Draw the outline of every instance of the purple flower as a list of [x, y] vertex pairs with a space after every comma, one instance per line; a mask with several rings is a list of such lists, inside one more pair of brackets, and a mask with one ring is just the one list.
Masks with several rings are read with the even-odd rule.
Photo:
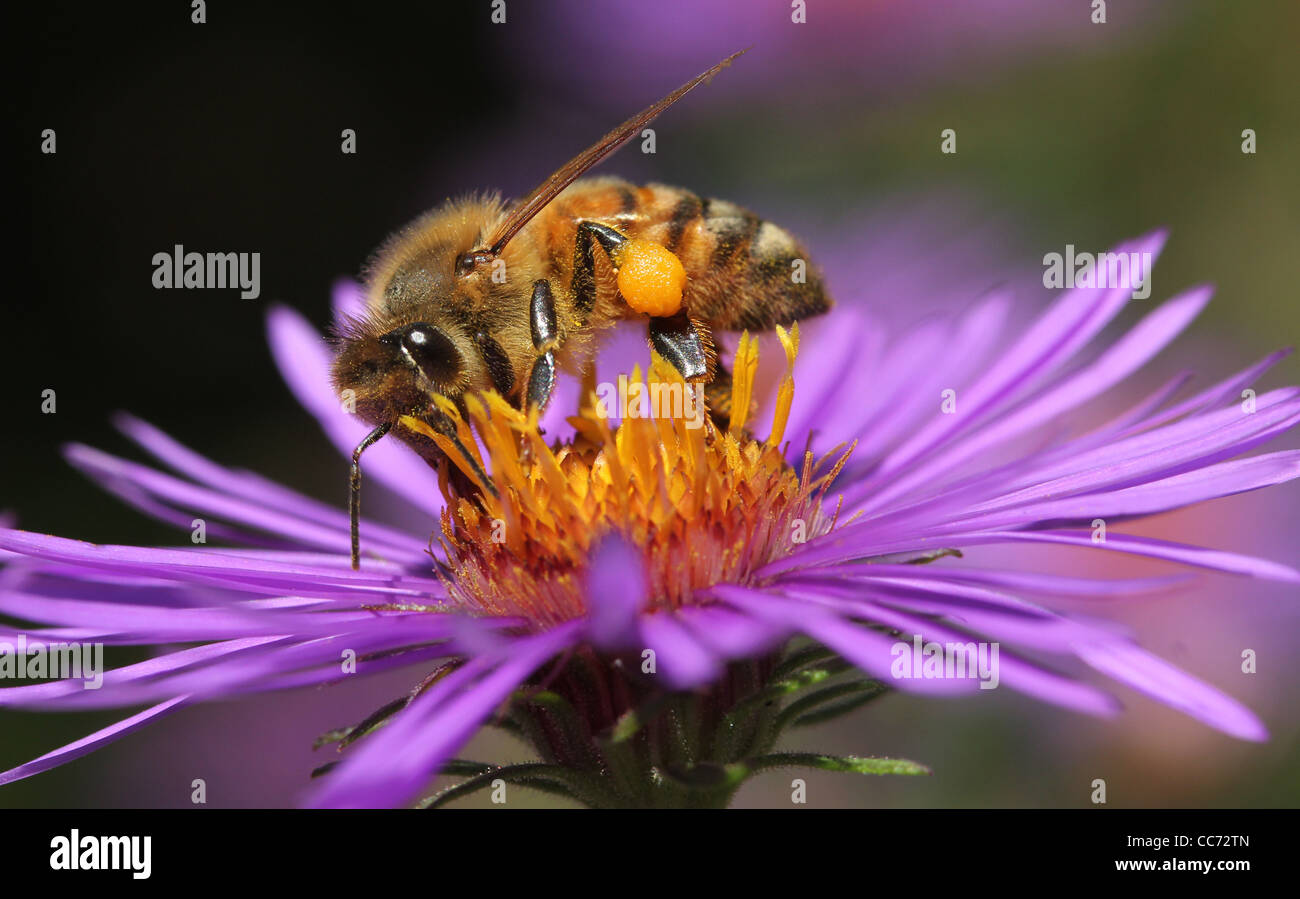
[[[346, 512], [201, 457], [140, 420], [122, 418], [121, 429], [171, 472], [73, 446], [70, 462], [143, 511], [245, 548], [99, 546], [11, 529], [0, 531], [0, 612], [42, 627], [0, 634], [0, 646], [24, 642], [164, 646], [152, 659], [105, 672], [100, 690], [71, 678], [2, 689], [0, 704], [20, 708], [147, 707], [143, 712], [1, 775], [0, 784], [61, 765], [187, 704], [419, 665], [414, 689], [354, 729], [332, 736], [348, 749], [307, 798], [315, 806], [378, 806], [409, 804], [441, 770], [480, 780], [501, 775], [593, 804], [674, 804], [702, 789], [727, 798], [741, 778], [767, 766], [803, 763], [876, 773], [915, 772], [911, 763], [767, 753], [783, 727], [861, 704], [886, 686], [939, 695], [974, 695], [992, 683], [1092, 715], [1115, 715], [1119, 703], [1099, 688], [1047, 666], [1043, 658], [1074, 659], [1239, 739], [1265, 740], [1264, 725], [1238, 702], [1148, 653], [1106, 620], [1058, 615], [1044, 605], [1056, 597], [1107, 598], [1171, 589], [1189, 575], [1120, 580], [971, 566], [958, 558], [968, 546], [1048, 544], [1155, 557], [1184, 565], [1300, 584], [1300, 572], [1272, 561], [1123, 533], [1128, 520], [1290, 480], [1300, 474], [1300, 451], [1242, 455], [1300, 422], [1300, 390], [1290, 387], [1241, 397], [1284, 351], [1184, 399], [1178, 377], [1097, 428], [1070, 429], [1076, 410], [1115, 387], [1171, 342], [1209, 301], [1209, 288], [1193, 288], [1157, 306], [1109, 342], [1098, 337], [1127, 305], [1132, 289], [1080, 287], [1061, 292], [1022, 334], [1005, 335], [1009, 297], [991, 293], [965, 311], [890, 336], [859, 307], [841, 307], [800, 335], [780, 335], [790, 372], [770, 391], [756, 388], [757, 344], [743, 340], [734, 355], [736, 417], [728, 434], [691, 429], [684, 419], [604, 419], [588, 406], [576, 420], [578, 385], [563, 381], [542, 422], [549, 446], [529, 420], [490, 397], [471, 404], [463, 426], [498, 488], [495, 495], [445, 500], [432, 470], [394, 441], [372, 448], [366, 471], [430, 518], [433, 538], [363, 521], [363, 567], [350, 570]], [[327, 344], [298, 314], [279, 308], [270, 315], [271, 348], [291, 388], [345, 454], [366, 432], [330, 392]], [[536, 745], [544, 761], [506, 769], [454, 760], [458, 749], [487, 721], [516, 728]], [[600, 356], [598, 376], [613, 382], [645, 344], [620, 333]], [[671, 735], [653, 711], [676, 702], [699, 732]], [[355, 311], [360, 294], [348, 283], [335, 291], [336, 316]], [[1157, 255], [1165, 237], [1159, 232], [1117, 249]], [[873, 679], [799, 693], [847, 670]], [[965, 660], [980, 671], [954, 671], [954, 654], [978, 646]], [[774, 433], [762, 441], [749, 431], [770, 421]], [[664, 370], [651, 364], [650, 383], [668, 383]], [[750, 416], [749, 390], [762, 395]]]

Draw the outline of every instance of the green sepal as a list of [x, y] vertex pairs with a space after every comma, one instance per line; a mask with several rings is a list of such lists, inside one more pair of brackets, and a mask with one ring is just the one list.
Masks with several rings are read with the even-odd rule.
[[340, 764], [340, 760], [334, 760], [317, 767], [311, 771], [309, 776], [313, 779], [320, 777], [330, 772], [335, 767]]
[[440, 771], [440, 775], [474, 777], [495, 769], [497, 766], [491, 764], [460, 759], [451, 759], [444, 763]]
[[814, 643], [790, 652], [787, 656], [778, 663], [771, 673], [771, 679], [777, 681], [782, 680], [802, 668], [838, 657], [834, 651], [820, 644]]
[[410, 697], [401, 697], [386, 704], [359, 723], [355, 725], [330, 731], [315, 740], [312, 748], [317, 749], [332, 743], [338, 743], [340, 751], [359, 739], [386, 723], [395, 714], [403, 709], [410, 701]]
[[820, 667], [801, 670], [781, 680], [771, 683], [736, 703], [728, 712], [726, 718], [733, 722], [746, 715], [761, 704], [771, 704], [781, 698], [816, 685], [838, 673], [828, 667]]
[[670, 694], [659, 694], [652, 697], [637, 708], [629, 710], [619, 717], [606, 733], [599, 738], [604, 742], [612, 744], [623, 743], [634, 736], [661, 714], [671, 698]]
[[[804, 726], [833, 718], [887, 693], [888, 689], [876, 680], [859, 680], [830, 686], [798, 699], [782, 710], [776, 720], [775, 726], [778, 733], [788, 727]], [[839, 702], [831, 708], [826, 705], [846, 697], [852, 697], [846, 702]]]
[[[519, 706], [540, 710], [550, 716], [562, 735], [563, 746], [570, 758], [583, 759], [589, 764], [596, 763], [588, 732], [571, 703], [559, 694], [549, 690], [531, 691], [525, 689], [516, 691], [513, 702]], [[526, 732], [536, 729], [538, 722], [533, 721], [531, 730], [526, 723], [522, 729]]]
[[531, 788], [588, 804], [594, 804], [587, 798], [572, 788], [573, 772], [563, 767], [541, 762], [495, 767], [491, 766], [461, 782], [423, 799], [415, 807], [421, 809], [434, 809], [490, 786], [494, 780], [501, 779], [507, 783]]
[[688, 767], [668, 766], [662, 769], [663, 774], [671, 778], [674, 782], [691, 790], [710, 791], [725, 790], [729, 793], [739, 786], [752, 772], [745, 763], [734, 763], [723, 765], [710, 762], [701, 762]]

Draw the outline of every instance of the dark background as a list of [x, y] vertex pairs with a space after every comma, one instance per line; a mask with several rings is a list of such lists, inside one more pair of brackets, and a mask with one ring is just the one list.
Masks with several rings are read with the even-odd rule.
[[[12, 258], [21, 276], [7, 303], [8, 420], [22, 438], [3, 442], [4, 478], [3, 505], [20, 513], [23, 526], [121, 542], [160, 542], [174, 535], [85, 484], [62, 463], [59, 447], [70, 440], [119, 449], [123, 444], [107, 419], [111, 411], [125, 408], [213, 455], [281, 475], [322, 473], [336, 459], [324, 443], [292, 439], [313, 425], [283, 386], [262, 341], [266, 306], [286, 301], [325, 327], [330, 283], [339, 276], [354, 275], [386, 233], [436, 202], [434, 193], [465, 189], [453, 175], [437, 186], [440, 163], [475, 153], [472, 138], [519, 102], [490, 50], [479, 8], [428, 3], [392, 16], [367, 16], [358, 8], [240, 9], [210, 3], [207, 25], [191, 25], [188, 3], [49, 8], [18, 33], [43, 51], [29, 62], [30, 93], [17, 119], [20, 207], [14, 216], [28, 245]], [[178, 243], [197, 251], [261, 252], [262, 296], [241, 300], [237, 290], [154, 290], [152, 257]], [[57, 130], [58, 155], [40, 155], [37, 136], [44, 127]], [[39, 415], [41, 390], [57, 390], [58, 414]], [[358, 155], [339, 152], [344, 127], [359, 132]], [[342, 483], [327, 477], [307, 485], [331, 496]]]
[[[45, 5], [9, 12], [8, 37], [20, 53], [8, 89], [15, 202], [3, 335], [4, 439], [0, 441], [0, 508], [25, 528], [101, 542], [167, 544], [183, 538], [88, 483], [63, 462], [60, 448], [71, 440], [140, 458], [109, 424], [112, 412], [127, 409], [224, 464], [256, 470], [314, 496], [344, 502], [344, 464], [284, 386], [264, 345], [265, 310], [279, 301], [328, 326], [330, 284], [357, 272], [391, 230], [448, 196], [479, 188], [519, 195], [610, 126], [740, 46], [756, 49], [661, 120], [656, 158], [627, 149], [601, 171], [677, 183], [748, 205], [776, 220], [851, 237], [872, 212], [945, 193], [997, 226], [993, 256], [1029, 267], [1068, 242], [1098, 250], [1162, 224], [1172, 227], [1155, 300], [1198, 281], [1214, 280], [1219, 293], [1172, 363], [1221, 376], [1298, 337], [1299, 193], [1295, 3], [1110, 3], [1112, 25], [1089, 26], [1086, 2], [957, 4], [986, 16], [963, 21], [952, 4], [811, 2], [809, 25], [790, 29], [784, 0], [663, 4], [665, 27], [638, 43], [645, 4], [510, 2], [508, 25], [492, 26], [488, 0], [467, 2], [280, 9], [210, 2], [206, 25], [191, 25], [188, 3]], [[1003, 696], [978, 710], [902, 698], [813, 744], [833, 751], [911, 754], [945, 773], [920, 785], [830, 779], [838, 804], [1078, 804], [1097, 768], [1120, 771], [1129, 804], [1296, 805], [1297, 697], [1292, 668], [1244, 686], [1177, 626], [1232, 609], [1278, 640], [1299, 630], [1293, 593], [1227, 579], [1214, 597], [1180, 611], [1145, 608], [1147, 644], [1258, 709], [1275, 733], [1266, 747], [1241, 745], [1147, 702], [1119, 724], [1093, 722]], [[178, 740], [236, 741], [239, 726], [306, 742], [317, 730], [269, 719], [252, 701], [220, 712], [196, 708], [91, 758], [0, 790], [0, 805], [152, 804], [162, 800], [132, 788], [173, 757]], [[236, 291], [154, 290], [152, 256], [179, 242], [192, 251], [261, 252], [262, 296], [243, 300]], [[1298, 527], [1292, 484], [1273, 506], [1228, 505], [1224, 520], [1268, 521], [1264, 535], [1183, 520], [1200, 541], [1297, 563], [1286, 529]], [[37, 715], [0, 713], [0, 768], [19, 763], [114, 720], [113, 714]], [[249, 775], [232, 804], [280, 803], [287, 788], [256, 781], [263, 758], [242, 749]], [[960, 153], [941, 157], [937, 133], [956, 127]], [[1297, 382], [1300, 366], [1289, 359], [1265, 386]], [[1241, 128], [1259, 132], [1259, 155], [1240, 154]], [[41, 129], [57, 129], [58, 155], [39, 153]], [[357, 130], [358, 154], [340, 153], [342, 128]], [[57, 390], [58, 414], [41, 415], [41, 391]], [[354, 718], [320, 711], [313, 713], [326, 728]], [[829, 272], [839, 297], [859, 287]], [[934, 267], [952, 265], [936, 244]]]

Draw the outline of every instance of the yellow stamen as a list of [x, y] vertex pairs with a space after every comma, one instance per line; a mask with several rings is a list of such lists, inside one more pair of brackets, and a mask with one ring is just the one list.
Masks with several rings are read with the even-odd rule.
[[793, 399], [794, 386], [793, 370], [799, 344], [799, 322], [795, 322], [790, 333], [778, 325], [775, 330], [785, 352], [787, 363], [787, 370], [779, 389], [772, 430], [767, 441], [769, 445], [779, 446], [783, 438]]
[[[495, 495], [481, 487], [478, 495], [452, 499], [443, 513], [441, 536], [453, 574], [447, 586], [463, 605], [483, 613], [523, 617], [541, 627], [586, 614], [583, 580], [590, 550], [605, 533], [617, 532], [642, 549], [651, 588], [649, 611], [679, 608], [698, 601], [696, 593], [719, 582], [747, 583], [762, 565], [791, 551], [795, 544], [830, 531], [834, 515], [822, 512], [822, 497], [848, 452], [827, 472], [807, 454], [800, 472], [788, 465], [778, 447], [788, 414], [794, 384], [788, 371], [777, 404], [774, 437], [758, 442], [745, 431], [757, 362], [757, 340], [745, 334], [735, 357], [731, 430], [722, 434], [690, 417], [628, 417], [614, 430], [595, 403], [587, 403], [572, 420], [578, 435], [570, 443], [548, 446], [538, 433], [536, 415], [515, 409], [494, 393], [464, 399], [464, 415], [449, 403], [439, 407], [454, 420], [460, 442], [481, 466], [470, 426], [486, 448]], [[687, 386], [665, 360], [654, 358], [644, 383], [639, 368], [630, 382], [671, 395], [671, 385], [684, 392]], [[402, 423], [438, 441], [452, 462], [477, 485], [474, 467], [451, 441], [414, 419]], [[779, 334], [791, 370], [798, 347], [798, 331]]]
[[729, 432], [734, 433], [741, 431], [745, 426], [749, 415], [754, 377], [757, 371], [758, 355], [758, 347], [757, 338], [752, 338], [746, 330], [741, 336], [733, 362], [733, 378]]

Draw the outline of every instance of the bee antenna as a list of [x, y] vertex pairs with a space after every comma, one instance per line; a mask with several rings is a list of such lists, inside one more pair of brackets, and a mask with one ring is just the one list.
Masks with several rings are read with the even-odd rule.
[[526, 198], [518, 203], [493, 233], [486, 249], [477, 250], [462, 256], [457, 266], [459, 274], [466, 274], [476, 266], [500, 254], [510, 240], [564, 189], [632, 138], [645, 126], [695, 87], [710, 80], [751, 48], [745, 48], [727, 57], [689, 81], [671, 93], [613, 129], [550, 176]]
[[387, 422], [380, 425], [366, 435], [353, 451], [352, 456], [349, 490], [349, 507], [351, 550], [351, 566], [353, 570], [359, 569], [360, 555], [359, 522], [360, 514], [360, 489], [361, 485], [360, 466], [360, 457], [365, 450], [388, 434], [394, 425], [394, 422]]

